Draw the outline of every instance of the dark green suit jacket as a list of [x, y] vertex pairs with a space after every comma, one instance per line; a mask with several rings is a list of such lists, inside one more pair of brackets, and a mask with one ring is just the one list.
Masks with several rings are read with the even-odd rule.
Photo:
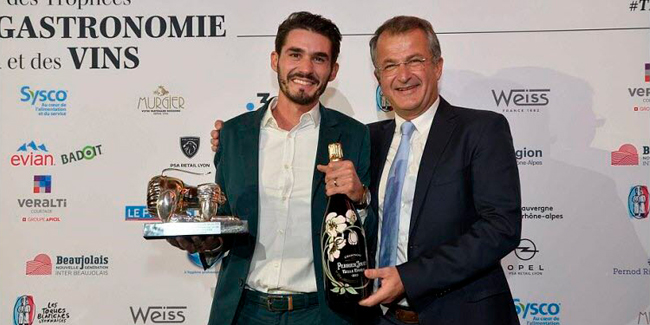
[[[218, 282], [212, 304], [209, 325], [231, 324], [236, 319], [259, 231], [258, 227], [259, 205], [258, 165], [260, 126], [263, 116], [268, 108], [268, 104], [258, 110], [240, 115], [226, 122], [220, 134], [220, 146], [215, 158], [217, 169], [216, 180], [223, 190], [228, 200], [219, 210], [219, 215], [235, 215], [244, 220], [248, 220], [250, 235], [227, 238], [225, 245], [229, 253], [222, 261]], [[312, 249], [322, 324], [356, 324], [364, 312], [357, 310], [350, 312], [336, 312], [330, 309], [325, 299], [320, 246], [320, 231], [327, 203], [325, 191], [324, 175], [315, 168], [316, 164], [326, 165], [329, 161], [327, 147], [330, 143], [338, 142], [342, 144], [345, 159], [353, 161], [362, 184], [368, 185], [370, 181], [369, 165], [370, 149], [369, 132], [365, 125], [343, 114], [320, 105], [321, 116], [318, 145], [313, 177], [311, 216], [304, 217], [311, 218]], [[376, 221], [374, 213], [369, 208], [365, 224], [370, 230]], [[367, 241], [376, 240], [373, 234], [367, 234]]]

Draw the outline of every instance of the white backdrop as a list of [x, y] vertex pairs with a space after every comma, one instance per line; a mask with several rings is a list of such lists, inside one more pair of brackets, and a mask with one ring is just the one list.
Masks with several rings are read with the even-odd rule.
[[[640, 207], [645, 216], [630, 216], [630, 192], [636, 185], [647, 202], [650, 174], [650, 66], [650, 1], [615, 0], [477, 1], [357, 1], [301, 2], [116, 0], [106, 5], [87, 0], [1, 0], [0, 5], [0, 303], [0, 324], [17, 324], [16, 308], [31, 304], [35, 323], [95, 324], [206, 323], [218, 268], [203, 272], [185, 254], [162, 241], [145, 241], [141, 235], [147, 180], [169, 166], [204, 172], [213, 170], [208, 134], [215, 118], [228, 119], [261, 105], [258, 93], [278, 94], [269, 58], [278, 24], [294, 11], [308, 10], [332, 19], [343, 33], [339, 75], [323, 96], [323, 103], [367, 123], [390, 117], [376, 110], [376, 89], [367, 44], [377, 25], [397, 14], [417, 15], [430, 20], [439, 34], [445, 63], [441, 94], [453, 104], [502, 112], [509, 120], [518, 152], [525, 217], [520, 248], [503, 260], [522, 324], [596, 324], [611, 325], [650, 324], [650, 225], [646, 204]], [[167, 37], [154, 37], [121, 31], [113, 38], [115, 21], [140, 17], [151, 19], [154, 32], [170, 15], [182, 22], [189, 16], [215, 16], [202, 20], [207, 31], [213, 24], [215, 37]], [[81, 15], [104, 23], [109, 35], [80, 34]], [[199, 153], [190, 159], [180, 150], [180, 137], [200, 137]], [[190, 184], [210, 181], [212, 177], [182, 177]], [[157, 100], [163, 104], [156, 113], [146, 108]], [[199, 18], [194, 17], [194, 35], [198, 35]], [[612, 165], [620, 160], [637, 165]]]

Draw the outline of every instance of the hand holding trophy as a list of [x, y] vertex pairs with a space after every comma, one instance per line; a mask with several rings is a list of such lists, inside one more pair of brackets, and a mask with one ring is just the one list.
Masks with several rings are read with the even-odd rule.
[[226, 199], [218, 185], [214, 183], [201, 184], [195, 187], [186, 184], [178, 178], [164, 176], [165, 172], [173, 170], [198, 175], [199, 174], [178, 169], [168, 168], [159, 175], [155, 176], [149, 181], [147, 191], [147, 209], [150, 214], [160, 219], [163, 223], [149, 223], [144, 225], [144, 239], [161, 239], [182, 236], [207, 236], [248, 233], [248, 223], [234, 216], [217, 216], [218, 206], [225, 203]]

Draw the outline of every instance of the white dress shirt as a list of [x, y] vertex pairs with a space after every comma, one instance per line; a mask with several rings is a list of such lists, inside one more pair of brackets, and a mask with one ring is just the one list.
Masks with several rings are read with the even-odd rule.
[[[397, 252], [397, 265], [405, 263], [408, 259], [408, 240], [414, 195], [420, 163], [434, 117], [440, 102], [439, 97], [430, 108], [421, 115], [410, 121], [414, 124], [415, 128], [410, 140], [410, 148], [406, 172], [401, 195], [401, 203], [399, 219], [398, 241]], [[381, 243], [381, 228], [383, 217], [383, 208], [388, 176], [390, 169], [397, 152], [401, 139], [401, 125], [407, 121], [396, 114], [395, 119], [396, 126], [379, 184], [378, 193], [378, 216], [379, 220], [378, 239], [378, 243]], [[405, 299], [399, 302], [400, 305], [408, 306]], [[378, 260], [379, 252], [377, 248], [376, 260]]]
[[302, 115], [298, 124], [289, 131], [281, 130], [271, 112], [277, 106], [277, 101], [273, 99], [261, 122], [259, 149], [259, 223], [257, 240], [247, 280], [248, 287], [258, 291], [272, 293], [316, 292], [317, 288], [313, 262], [311, 216], [312, 183], [318, 143], [320, 119], [319, 105], [314, 106], [310, 111]]

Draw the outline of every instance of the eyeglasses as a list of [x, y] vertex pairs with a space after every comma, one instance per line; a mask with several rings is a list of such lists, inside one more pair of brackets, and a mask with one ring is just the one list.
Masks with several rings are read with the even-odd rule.
[[421, 71], [424, 67], [425, 63], [428, 61], [434, 62], [433, 58], [413, 58], [402, 62], [394, 63], [388, 63], [381, 67], [377, 68], [378, 72], [384, 75], [389, 76], [396, 74], [398, 71], [399, 66], [403, 64], [408, 70], [412, 72], [417, 71]]

